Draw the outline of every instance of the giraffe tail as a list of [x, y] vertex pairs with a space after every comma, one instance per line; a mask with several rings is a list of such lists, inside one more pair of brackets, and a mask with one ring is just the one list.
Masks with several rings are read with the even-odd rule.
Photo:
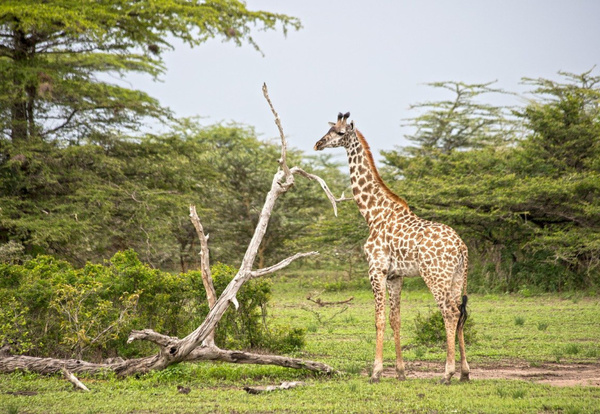
[[459, 305], [459, 309], [460, 313], [458, 322], [457, 326], [457, 330], [463, 328], [468, 316], [467, 307], [468, 297], [467, 295], [463, 295], [462, 299], [462, 303]]
[[463, 279], [463, 291], [462, 302], [459, 306], [460, 313], [458, 322], [457, 329], [462, 329], [466, 321], [468, 316], [467, 307], [468, 298], [467, 293], [467, 285], [468, 263], [468, 257], [466, 252], [464, 252], [461, 258], [462, 263]]

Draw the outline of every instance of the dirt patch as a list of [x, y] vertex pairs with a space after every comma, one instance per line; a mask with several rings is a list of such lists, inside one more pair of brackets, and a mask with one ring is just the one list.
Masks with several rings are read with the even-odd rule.
[[[502, 362], [499, 363], [470, 364], [471, 372], [470, 378], [474, 380], [481, 379], [502, 379], [521, 380], [547, 384], [555, 386], [575, 386], [579, 385], [586, 386], [600, 387], [600, 364], [563, 364], [553, 363], [529, 364], [521, 362]], [[405, 362], [407, 378], [442, 378], [444, 371], [444, 364], [425, 361], [415, 361], [411, 362]], [[385, 368], [383, 373], [384, 377], [395, 377], [395, 368]], [[454, 376], [459, 377], [459, 372]]]

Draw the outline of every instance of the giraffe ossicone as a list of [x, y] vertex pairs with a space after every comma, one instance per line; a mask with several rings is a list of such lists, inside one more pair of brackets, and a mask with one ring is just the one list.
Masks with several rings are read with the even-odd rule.
[[461, 380], [468, 380], [470, 370], [466, 358], [464, 336], [464, 323], [466, 319], [468, 252], [466, 245], [451, 227], [420, 218], [411, 211], [405, 200], [395, 194], [386, 186], [378, 172], [368, 144], [364, 137], [354, 126], [354, 122], [347, 123], [350, 113], [339, 112], [336, 123], [330, 123], [331, 128], [314, 146], [315, 150], [337, 147], [345, 147], [348, 157], [353, 197], [369, 228], [369, 235], [364, 247], [369, 266], [369, 276], [375, 299], [376, 344], [375, 357], [371, 381], [379, 381], [383, 368], [383, 346], [385, 323], [385, 299], [386, 287], [389, 294], [390, 310], [389, 320], [393, 331], [396, 350], [396, 371], [398, 379], [405, 379], [405, 369], [402, 357], [400, 335], [400, 297], [404, 277], [421, 276], [432, 293], [443, 316], [447, 339], [447, 355], [443, 383], [449, 384], [455, 370], [455, 339], [458, 335], [461, 360]]

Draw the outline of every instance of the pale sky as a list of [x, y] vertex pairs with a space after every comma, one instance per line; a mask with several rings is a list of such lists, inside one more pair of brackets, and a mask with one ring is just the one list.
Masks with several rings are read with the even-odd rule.
[[[328, 129], [327, 121], [334, 121], [337, 113], [349, 111], [357, 127], [365, 135], [377, 159], [380, 150], [388, 150], [409, 144], [403, 136], [410, 130], [401, 126], [406, 118], [416, 115], [408, 106], [422, 101], [443, 99], [451, 97], [423, 84], [430, 82], [449, 80], [476, 83], [498, 80], [497, 86], [513, 91], [523, 91], [524, 87], [519, 84], [522, 77], [558, 79], [558, 70], [581, 74], [600, 62], [600, 0], [508, 0], [496, 1], [476, 0], [464, 1], [438, 0], [387, 1], [329, 0], [247, 0], [248, 9], [276, 12], [298, 17], [305, 27], [284, 37], [281, 31], [255, 32], [254, 37], [264, 53], [264, 57], [250, 46], [237, 47], [231, 43], [214, 40], [192, 49], [181, 44], [164, 56], [167, 70], [160, 83], [154, 83], [148, 77], [128, 77], [131, 86], [145, 91], [173, 110], [177, 116], [203, 116], [205, 124], [233, 121], [253, 126], [262, 139], [277, 138], [278, 134], [272, 115], [262, 95], [261, 86], [266, 81], [273, 102], [279, 114], [290, 145], [311, 154], [313, 145]], [[334, 150], [340, 157], [344, 150]]]

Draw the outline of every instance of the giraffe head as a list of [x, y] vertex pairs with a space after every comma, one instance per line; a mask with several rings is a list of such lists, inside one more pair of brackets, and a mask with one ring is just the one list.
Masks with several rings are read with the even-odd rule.
[[354, 130], [354, 124], [352, 120], [348, 125], [347, 120], [350, 115], [349, 111], [343, 115], [340, 111], [338, 115], [336, 123], [330, 122], [331, 127], [325, 136], [324, 136], [315, 144], [314, 149], [318, 151], [327, 148], [333, 148], [347, 145], [349, 136]]

